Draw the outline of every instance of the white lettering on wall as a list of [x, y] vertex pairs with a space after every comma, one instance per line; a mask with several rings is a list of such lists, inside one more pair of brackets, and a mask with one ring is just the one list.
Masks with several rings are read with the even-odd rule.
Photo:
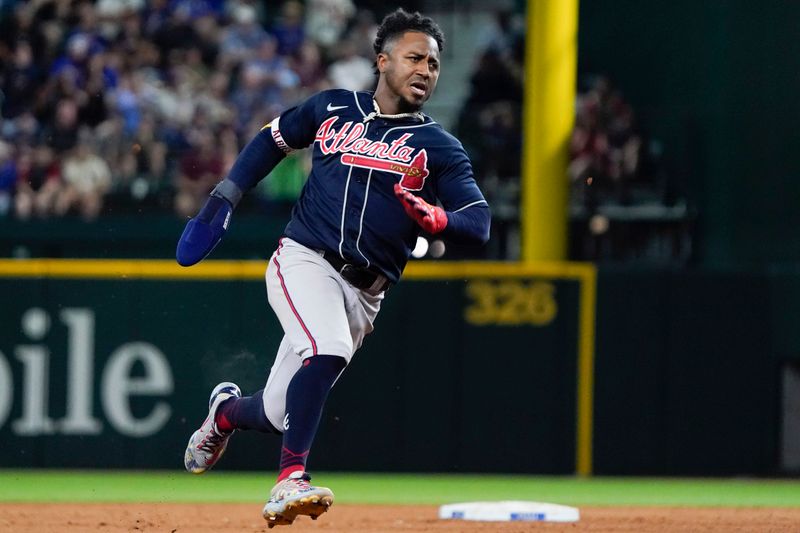
[[49, 354], [46, 347], [37, 345], [23, 345], [15, 348], [15, 356], [23, 363], [22, 404], [22, 415], [20, 419], [14, 421], [12, 426], [15, 433], [22, 435], [37, 435], [53, 433], [55, 428], [53, 421], [47, 414], [49, 385]]
[[89, 309], [65, 309], [60, 314], [61, 320], [68, 326], [68, 358], [66, 415], [61, 424], [61, 431], [65, 434], [98, 434], [101, 430], [101, 421], [92, 417], [92, 409], [94, 342], [94, 334], [95, 328], [94, 315]]
[[[139, 419], [134, 418], [130, 408], [130, 397], [134, 395], [147, 396], [161, 396], [171, 394], [174, 388], [173, 378], [166, 357], [153, 345], [141, 342], [136, 342], [123, 345], [112, 354], [105, 368], [102, 380], [102, 398], [104, 409], [109, 420], [118, 432], [126, 436], [142, 437], [154, 434], [167, 422], [171, 413], [169, 405], [165, 402], [158, 402], [147, 416]], [[145, 371], [144, 377], [131, 377], [130, 372], [137, 360], [143, 364]]]
[[[22, 366], [20, 417], [11, 423], [12, 433], [23, 436], [35, 436], [55, 434], [94, 435], [102, 433], [103, 421], [94, 415], [94, 394], [97, 384], [95, 378], [95, 313], [89, 308], [65, 308], [58, 315], [67, 330], [65, 413], [62, 419], [52, 419], [49, 414], [50, 400], [50, 379], [61, 379], [50, 375], [51, 352], [43, 342], [51, 327], [50, 315], [41, 308], [32, 308], [23, 313], [21, 323], [23, 333], [37, 344], [26, 344], [15, 346], [12, 351]], [[131, 397], [164, 397], [174, 392], [174, 379], [167, 357], [154, 345], [144, 342], [128, 342], [114, 350], [104, 368], [99, 385], [103, 411], [108, 422], [121, 434], [132, 437], [146, 437], [159, 431], [166, 423], [171, 415], [171, 406], [165, 401], [157, 401], [145, 416], [136, 417], [131, 407]], [[4, 427], [12, 411], [14, 400], [14, 377], [11, 366], [0, 351], [0, 428]], [[134, 376], [130, 373], [137, 362], [143, 367], [145, 374]]]

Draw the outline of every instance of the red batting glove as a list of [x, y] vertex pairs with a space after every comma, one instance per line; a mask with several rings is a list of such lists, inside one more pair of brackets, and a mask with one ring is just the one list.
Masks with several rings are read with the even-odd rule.
[[446, 213], [441, 207], [431, 205], [421, 198], [416, 196], [402, 188], [397, 182], [394, 186], [394, 191], [396, 196], [400, 201], [407, 215], [418, 223], [423, 229], [429, 233], [434, 234], [441, 232], [447, 226], [448, 220]]

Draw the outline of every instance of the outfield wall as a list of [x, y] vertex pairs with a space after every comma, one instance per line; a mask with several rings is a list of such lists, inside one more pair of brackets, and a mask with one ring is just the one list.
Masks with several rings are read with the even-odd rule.
[[798, 290], [792, 290], [790, 278], [797, 289], [797, 274], [757, 273], [723, 271], [682, 271], [605, 268], [599, 271], [595, 408], [595, 472], [619, 474], [689, 474], [693, 475], [768, 474], [779, 471], [782, 398], [780, 380], [786, 366], [800, 353], [797, 349], [798, 331], [789, 325], [796, 313]]
[[[391, 290], [372, 334], [332, 393], [311, 462], [312, 469], [341, 470], [639, 474], [766, 474], [779, 469], [780, 379], [783, 362], [798, 352], [791, 319], [799, 278], [793, 274], [680, 273], [665, 271], [601, 270], [597, 278], [596, 339], [593, 343], [594, 305], [587, 307], [588, 267], [539, 269], [539, 274], [466, 262], [459, 267], [412, 265], [407, 280]], [[186, 438], [204, 417], [207, 393], [218, 380], [234, 379], [248, 392], [261, 387], [282, 332], [267, 305], [262, 279], [264, 263], [207, 263], [190, 278], [163, 276], [164, 262], [83, 263], [10, 261], [0, 266], [0, 447], [0, 466], [179, 468]], [[225, 460], [228, 468], [273, 468], [278, 452], [278, 437], [240, 434]], [[595, 362], [595, 370], [581, 386], [581, 370]]]
[[[119, 274], [127, 279], [105, 278], [102, 262], [33, 262], [2, 279], [0, 366], [0, 418], [4, 451], [1, 466], [92, 467], [180, 467], [186, 438], [205, 415], [206, 395], [218, 380], [235, 380], [248, 392], [261, 387], [282, 334], [266, 303], [262, 263], [231, 266], [225, 279], [157, 279], [137, 271]], [[409, 281], [392, 290], [378, 319], [376, 329], [332, 393], [312, 462], [318, 469], [495, 471], [506, 470], [568, 472], [575, 468], [575, 388], [579, 284], [573, 280], [510, 279], [454, 281]], [[278, 438], [246, 438], [226, 462], [233, 468], [271, 468], [276, 459]], [[43, 271], [66, 263], [69, 272]]]

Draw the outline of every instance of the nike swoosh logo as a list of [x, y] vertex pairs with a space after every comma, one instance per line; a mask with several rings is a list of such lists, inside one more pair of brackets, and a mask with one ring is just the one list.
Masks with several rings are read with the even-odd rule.
[[349, 106], [334, 106], [330, 103], [329, 103], [326, 108], [328, 112], [347, 108]]

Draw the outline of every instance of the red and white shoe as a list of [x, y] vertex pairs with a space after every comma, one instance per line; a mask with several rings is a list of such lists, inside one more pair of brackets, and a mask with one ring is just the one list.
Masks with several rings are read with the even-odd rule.
[[298, 516], [303, 515], [309, 516], [315, 520], [330, 508], [334, 499], [333, 491], [325, 487], [316, 487], [310, 484], [311, 476], [303, 471], [297, 471], [276, 484], [271, 491], [270, 498], [263, 510], [263, 517], [267, 520], [269, 528], [279, 525], [291, 525]]
[[184, 462], [186, 470], [194, 474], [201, 474], [212, 467], [224, 453], [229, 439], [233, 432], [224, 432], [219, 429], [215, 421], [217, 411], [222, 402], [231, 398], [241, 398], [241, 391], [236, 384], [229, 382], [221, 382], [213, 389], [209, 401], [209, 414], [199, 429], [195, 431], [189, 440], [185, 453]]

